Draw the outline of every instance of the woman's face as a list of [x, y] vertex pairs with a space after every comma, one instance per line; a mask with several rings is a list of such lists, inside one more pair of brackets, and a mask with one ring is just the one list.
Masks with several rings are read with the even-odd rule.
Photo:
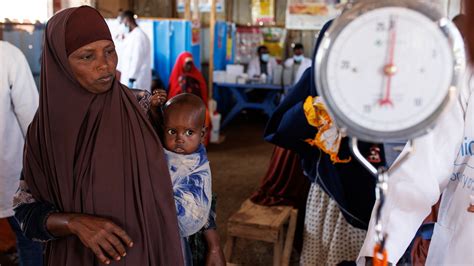
[[96, 94], [108, 91], [112, 86], [115, 77], [118, 58], [115, 49], [113, 42], [109, 40], [100, 40], [81, 47], [69, 55], [68, 60], [72, 70], [78, 82], [88, 91]]
[[191, 61], [187, 61], [189, 62], [185, 63], [184, 68], [184, 72], [190, 72], [192, 68], [193, 64], [193, 62]]

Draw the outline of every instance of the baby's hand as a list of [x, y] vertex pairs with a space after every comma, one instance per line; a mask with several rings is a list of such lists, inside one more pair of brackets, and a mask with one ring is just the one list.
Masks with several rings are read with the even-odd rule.
[[207, 253], [206, 264], [206, 266], [225, 266], [226, 264], [226, 262], [223, 251], [221, 249], [215, 250], [210, 249]]
[[159, 89], [155, 89], [157, 90], [154, 90], [152, 95], [151, 98], [150, 103], [152, 107], [160, 107], [165, 104], [167, 98], [167, 94], [165, 90]]

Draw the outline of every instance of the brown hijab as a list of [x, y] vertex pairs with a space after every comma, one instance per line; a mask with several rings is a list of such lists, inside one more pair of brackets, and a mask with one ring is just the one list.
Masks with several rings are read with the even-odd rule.
[[[113, 265], [182, 265], [183, 261], [170, 176], [167, 169], [162, 146], [150, 123], [140, 109], [132, 93], [115, 79], [112, 89], [102, 94], [94, 94], [87, 91], [77, 82], [68, 63], [67, 54], [73, 51], [75, 42], [84, 42], [84, 38], [79, 35], [78, 40], [71, 42], [66, 30], [69, 20], [77, 22], [77, 16], [83, 16], [84, 12], [75, 12], [80, 9], [87, 9], [90, 16], [79, 18], [82, 22], [77, 30], [92, 34], [97, 31], [92, 29], [97, 26], [108, 33], [100, 39], [110, 39], [110, 33], [100, 14], [89, 6], [63, 10], [51, 18], [45, 30], [44, 47], [42, 58], [40, 102], [39, 108], [29, 129], [25, 148], [24, 169], [24, 177], [34, 197], [38, 200], [52, 203], [62, 212], [84, 213], [108, 218], [123, 228], [133, 239], [134, 247], [128, 250], [126, 257]], [[94, 265], [99, 264], [92, 251], [82, 245], [77, 237], [71, 236], [49, 242], [46, 257], [47, 265]], [[85, 40], [85, 44], [95, 41], [94, 39]]]

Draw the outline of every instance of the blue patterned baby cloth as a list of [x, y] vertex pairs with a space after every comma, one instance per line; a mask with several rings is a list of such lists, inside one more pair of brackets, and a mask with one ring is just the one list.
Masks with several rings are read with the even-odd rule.
[[196, 152], [188, 155], [178, 154], [165, 149], [165, 153], [172, 182], [173, 190], [177, 213], [179, 229], [182, 237], [187, 237], [199, 231], [207, 223], [211, 205], [212, 190], [211, 185], [212, 181], [210, 167], [205, 148], [202, 144]]

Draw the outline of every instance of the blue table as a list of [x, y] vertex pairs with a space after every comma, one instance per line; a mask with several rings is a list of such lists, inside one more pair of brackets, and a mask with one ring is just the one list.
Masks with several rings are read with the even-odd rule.
[[[223, 102], [220, 94], [226, 90], [230, 92], [235, 100], [234, 104], [228, 113], [226, 114], [221, 126], [223, 128], [243, 110], [246, 109], [255, 109], [262, 110], [269, 116], [271, 115], [277, 106], [277, 96], [284, 92], [285, 87], [280, 85], [266, 84], [245, 84], [223, 83], [214, 83], [214, 87], [215, 97], [218, 103], [218, 107], [222, 110], [222, 104]], [[262, 90], [267, 91], [262, 102], [258, 102], [250, 101], [246, 93], [252, 90]]]

